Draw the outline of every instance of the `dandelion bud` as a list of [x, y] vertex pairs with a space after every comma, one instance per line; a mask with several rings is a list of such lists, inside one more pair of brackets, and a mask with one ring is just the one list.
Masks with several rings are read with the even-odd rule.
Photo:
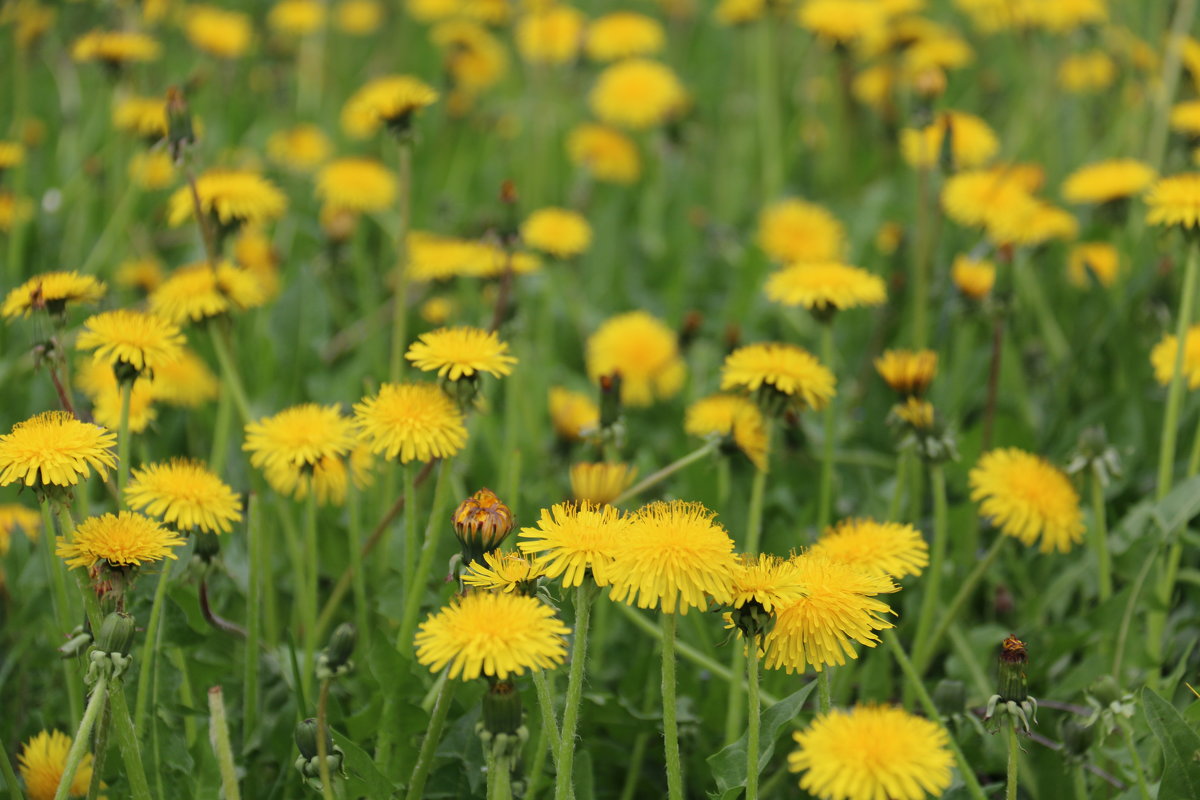
[[347, 673], [352, 670], [353, 664], [350, 658], [355, 648], [357, 640], [357, 629], [352, 623], [346, 622], [336, 628], [330, 638], [328, 645], [317, 657], [316, 674], [319, 680], [328, 680]]
[[[317, 738], [318, 728], [317, 719], [309, 718], [297, 723], [294, 736], [296, 744], [302, 756], [307, 760], [318, 758], [318, 745]], [[327, 754], [333, 752], [333, 740], [327, 728], [325, 734]]]
[[97, 649], [102, 652], [119, 654], [123, 656], [129, 654], [135, 633], [135, 626], [133, 616], [120, 612], [111, 612], [103, 621], [96, 642]]
[[521, 698], [514, 684], [509, 681], [495, 681], [490, 686], [482, 701], [482, 715], [483, 729], [494, 736], [504, 734], [515, 734], [521, 727], [523, 714]]
[[1028, 684], [1026, 670], [1028, 659], [1025, 643], [1011, 635], [1002, 642], [999, 658], [999, 680], [998, 693], [1002, 701], [1021, 703], [1028, 697]]
[[1064, 746], [1064, 750], [1068, 757], [1078, 761], [1085, 758], [1095, 739], [1095, 726], [1086, 724], [1079, 720], [1070, 718], [1063, 721], [1060, 727], [1060, 731]]
[[515, 521], [511, 511], [490, 489], [482, 488], [459, 505], [452, 515], [455, 534], [462, 548], [464, 563], [474, 562], [483, 563], [483, 554], [498, 549], [513, 528]]
[[966, 707], [966, 688], [962, 681], [943, 679], [935, 687], [932, 699], [940, 714], [947, 717], [962, 714]]
[[704, 321], [704, 317], [702, 313], [696, 310], [691, 310], [685, 316], [679, 335], [679, 346], [681, 351], [687, 351], [690, 347], [697, 339], [701, 333]]
[[621, 407], [620, 400], [622, 379], [620, 373], [614, 372], [608, 375], [602, 375], [599, 380], [600, 388], [600, 425], [601, 429], [611, 428], [619, 422], [621, 413]]
[[166, 103], [168, 147], [173, 160], [177, 163], [181, 160], [184, 150], [195, 142], [195, 138], [191, 115], [181, 90], [176, 87], [170, 87], [167, 92]]
[[218, 536], [211, 534], [200, 534], [194, 536], [195, 544], [193, 553], [193, 557], [206, 565], [212, 563], [220, 553], [220, 542]]

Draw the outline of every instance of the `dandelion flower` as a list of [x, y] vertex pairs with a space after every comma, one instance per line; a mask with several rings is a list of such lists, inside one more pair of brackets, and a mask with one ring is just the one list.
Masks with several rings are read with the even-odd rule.
[[724, 528], [714, 520], [715, 514], [699, 503], [674, 501], [649, 503], [630, 517], [628, 533], [618, 543], [608, 573], [612, 586], [610, 598], [643, 608], [661, 608], [664, 613], [686, 614], [690, 608], [707, 609], [710, 597], [715, 603], [726, 604], [732, 600], [731, 581], [737, 565], [733, 543]]
[[791, 306], [804, 306], [818, 315], [837, 310], [880, 305], [886, 300], [886, 287], [883, 279], [860, 268], [835, 262], [810, 262], [796, 264], [777, 271], [769, 277], [764, 290], [769, 300]]
[[138, 513], [123, 511], [118, 514], [107, 514], [87, 518], [75, 529], [72, 540], [58, 539], [56, 554], [65, 560], [69, 567], [91, 569], [101, 560], [111, 566], [123, 567], [155, 562], [165, 558], [178, 559], [172, 548], [186, 545], [186, 540], [152, 520]]
[[734, 446], [738, 449], [760, 470], [767, 469], [768, 442], [763, 414], [757, 405], [744, 396], [729, 394], [715, 394], [701, 399], [689, 406], [685, 414], [684, 429], [690, 435], [705, 437], [713, 435], [730, 438]]
[[875, 596], [896, 591], [896, 587], [886, 575], [841, 562], [819, 553], [809, 552], [793, 559], [805, 594], [801, 599], [776, 611], [775, 625], [764, 640], [765, 666], [771, 669], [785, 669], [788, 673], [805, 671], [810, 664], [818, 673], [826, 666], [843, 665], [847, 656], [852, 659], [857, 658], [852, 642], [873, 648], [880, 641], [875, 631], [892, 627], [883, 615], [891, 613], [890, 607]]
[[0, 191], [0, 232], [7, 232], [12, 230], [15, 225], [28, 219], [32, 216], [33, 204], [28, 198], [17, 196], [10, 192]]
[[844, 251], [846, 235], [842, 224], [823, 207], [797, 199], [787, 199], [765, 208], [760, 215], [757, 238], [760, 246], [771, 260], [784, 263], [836, 261]]
[[553, 5], [525, 15], [516, 24], [515, 35], [517, 48], [523, 60], [532, 64], [564, 64], [573, 60], [578, 52], [586, 19], [582, 12], [568, 5]]
[[829, 44], [848, 45], [882, 33], [887, 21], [887, 12], [884, 4], [871, 0], [809, 0], [800, 6], [798, 13], [799, 25]]
[[[195, 186], [202, 211], [215, 216], [222, 226], [228, 226], [246, 223], [264, 223], [281, 217], [286, 209], [287, 199], [281, 191], [258, 173], [247, 170], [223, 169], [209, 169], [196, 179]], [[174, 193], [169, 200], [168, 221], [170, 225], [177, 226], [193, 218], [194, 204], [191, 187], [185, 186]]]
[[19, 504], [0, 504], [0, 556], [6, 555], [10, 546], [10, 535], [16, 529], [21, 529], [30, 540], [36, 540], [41, 533], [42, 520], [39, 512]]
[[877, 522], [871, 518], [845, 520], [835, 526], [826, 529], [811, 551], [837, 561], [881, 573], [898, 580], [909, 575], [918, 576], [929, 563], [928, 546], [920, 532], [911, 525], [893, 522]]
[[483, 558], [484, 564], [472, 560], [461, 577], [464, 584], [489, 591], [530, 595], [535, 594], [537, 581], [544, 574], [540, 567], [530, 558], [514, 553], [504, 553], [497, 550], [485, 552]]
[[310, 490], [315, 493], [319, 502], [341, 504], [345, 499], [347, 487], [344, 463], [359, 442], [353, 420], [343, 415], [337, 405], [324, 406], [312, 403], [292, 407], [246, 425], [246, 440], [242, 448], [251, 454], [250, 461], [253, 466], [262, 470], [272, 488], [281, 493], [304, 500]]
[[[97, 423], [111, 429], [119, 428], [122, 411], [122, 392], [112, 365], [105, 361], [94, 358], [87, 358], [80, 367], [76, 378], [78, 386], [89, 398], [93, 404], [92, 416]], [[130, 433], [142, 433], [158, 417], [153, 405], [155, 397], [148, 376], [134, 381], [131, 389], [128, 422]]]
[[406, 356], [418, 369], [437, 372], [440, 378], [456, 381], [463, 377], [471, 377], [481, 372], [487, 372], [498, 378], [509, 375], [518, 359], [508, 354], [508, 344], [501, 341], [495, 332], [469, 327], [454, 327], [436, 330], [421, 335], [419, 341], [410, 346]]
[[267, 17], [268, 25], [273, 29], [288, 36], [301, 37], [317, 32], [324, 27], [326, 20], [326, 6], [317, 0], [280, 0], [271, 7]]
[[316, 194], [330, 210], [364, 213], [378, 212], [390, 208], [395, 200], [398, 183], [395, 175], [382, 164], [374, 159], [354, 157], [338, 159], [324, 166], [316, 176]]
[[185, 348], [178, 357], [161, 364], [156, 368], [154, 379], [150, 385], [153, 399], [173, 405], [189, 408], [196, 408], [206, 402], [213, 400], [218, 396], [220, 385], [218, 380], [209, 367], [192, 351]]
[[205, 263], [192, 264], [175, 270], [149, 297], [149, 305], [153, 312], [177, 324], [200, 321], [236, 310], [240, 311], [259, 306], [265, 302], [265, 295], [259, 281], [247, 271], [237, 267], [227, 261], [222, 261], [213, 269]]
[[599, 423], [599, 409], [590, 396], [582, 393], [572, 391], [563, 387], [555, 386], [550, 388], [548, 403], [551, 420], [557, 434], [562, 438], [569, 441], [579, 440], [585, 435], [596, 429]]
[[145, 34], [131, 31], [106, 31], [97, 29], [91, 31], [75, 40], [71, 47], [71, 57], [78, 62], [100, 61], [113, 66], [135, 62], [148, 62], [157, 60], [161, 54], [161, 47], [155, 39]]
[[1170, 128], [1175, 131], [1193, 137], [1200, 136], [1200, 100], [1190, 100], [1179, 103], [1172, 107], [1169, 118]]
[[644, 130], [663, 124], [682, 111], [687, 101], [686, 91], [676, 75], [668, 66], [648, 59], [629, 58], [608, 67], [599, 75], [588, 97], [589, 106], [599, 119], [606, 123], [634, 130]]
[[1107, 0], [1056, 0], [1056, 2], [1028, 2], [1023, 4], [1029, 22], [1050, 32], [1062, 34], [1071, 32], [1086, 25], [1101, 25], [1109, 20]]
[[76, 345], [79, 350], [95, 350], [94, 357], [110, 364], [115, 368], [125, 365], [137, 372], [152, 372], [160, 364], [178, 357], [185, 340], [178, 326], [152, 313], [122, 309], [94, 315], [84, 322], [84, 330], [77, 339]]
[[527, 670], [543, 670], [564, 663], [566, 656], [566, 643], [564, 637], [571, 632], [555, 615], [551, 607], [534, 598], [512, 593], [473, 592], [463, 597], [455, 597], [449, 605], [423, 622], [415, 638], [418, 662], [437, 672], [448, 666], [449, 679], [473, 680], [483, 675], [505, 680], [511, 675], [521, 675]]
[[161, 97], [130, 96], [119, 100], [113, 108], [112, 118], [113, 126], [119, 130], [131, 132], [147, 140], [156, 141], [164, 137], [167, 133], [166, 101]]
[[289, 169], [301, 172], [310, 172], [326, 161], [332, 151], [332, 145], [324, 132], [317, 126], [310, 124], [301, 124], [288, 129], [276, 131], [267, 139], [266, 148], [268, 159]]
[[535, 210], [520, 226], [520, 235], [525, 244], [534, 249], [565, 259], [577, 256], [585, 252], [591, 243], [592, 231], [586, 219], [580, 213], [567, 209], [552, 207]]
[[1200, 173], [1185, 173], [1162, 178], [1151, 186], [1145, 198], [1148, 209], [1146, 220], [1150, 225], [1176, 226], [1189, 229], [1200, 226]]
[[942, 188], [941, 203], [948, 216], [958, 224], [968, 227], [980, 227], [996, 215], [1024, 208], [1030, 203], [1032, 190], [1026, 176], [1008, 167], [964, 171], [948, 178]]
[[833, 373], [814, 356], [799, 346], [781, 343], [758, 343], [739, 348], [727, 356], [722, 368], [721, 390], [741, 389], [754, 393], [765, 387], [798, 400], [813, 409], [820, 410], [835, 395], [835, 379]]
[[995, 282], [995, 267], [992, 262], [984, 260], [978, 260], [966, 255], [961, 254], [955, 257], [951, 270], [951, 276], [955, 285], [962, 294], [970, 299], [977, 301], [982, 300], [990, 294]]
[[25, 146], [19, 142], [0, 140], [0, 173], [7, 169], [20, 165], [25, 159]]
[[567, 139], [568, 156], [573, 163], [583, 168], [597, 181], [627, 185], [636, 182], [641, 173], [641, 159], [636, 143], [618, 129], [594, 123], [582, 123], [572, 130]]
[[366, 398], [354, 406], [357, 425], [367, 440], [372, 452], [406, 463], [415, 460], [425, 461], [452, 456], [465, 445], [467, 436], [461, 411], [435, 384], [384, 384], [377, 395]]
[[1028, 546], [1040, 540], [1040, 552], [1054, 551], [1067, 552], [1082, 539], [1084, 528], [1079, 498], [1068, 477], [1060, 470], [1041, 458], [1014, 448], [1006, 448], [986, 452], [969, 474], [972, 500], [979, 503], [981, 516], [989, 518], [1004, 534], [1018, 539]]
[[468, 20], [450, 20], [439, 24], [431, 32], [430, 37], [443, 51], [447, 69], [456, 86], [470, 93], [482, 92], [496, 85], [508, 69], [508, 52], [500, 41], [482, 25]]
[[146, 191], [158, 191], [169, 187], [175, 182], [176, 174], [176, 167], [170, 155], [163, 151], [155, 150], [133, 154], [129, 164], [128, 171], [130, 179], [142, 189]]
[[721, 25], [729, 27], [743, 25], [761, 18], [767, 6], [767, 0], [720, 0], [712, 12], [716, 21]]
[[1007, 208], [998, 208], [985, 220], [985, 228], [990, 238], [998, 245], [1035, 247], [1053, 239], [1072, 239], [1078, 235], [1079, 225], [1074, 216], [1065, 210], [1053, 206], [1035, 198], [1028, 198]]
[[963, 112], [950, 111], [940, 114], [934, 122], [921, 129], [904, 129], [900, 135], [901, 152], [906, 162], [912, 166], [922, 168], [930, 168], [939, 163], [946, 145], [946, 137], [949, 136], [950, 164], [951, 169], [971, 169], [981, 166], [995, 156], [999, 149], [999, 141], [990, 127], [981, 118]]
[[741, 554], [738, 559], [731, 583], [732, 601], [729, 605], [738, 610], [750, 605], [760, 608], [768, 614], [773, 614], [783, 607], [789, 606], [803, 599], [805, 591], [800, 572], [791, 558], [783, 558], [769, 554], [757, 555]]
[[4, 301], [2, 312], [4, 317], [28, 316], [34, 311], [44, 309], [55, 315], [63, 314], [67, 304], [93, 303], [101, 299], [106, 291], [104, 283], [89, 275], [83, 275], [74, 271], [57, 271], [35, 276], [9, 292]]
[[185, 531], [196, 528], [207, 533], [230, 533], [232, 524], [242, 519], [240, 499], [234, 491], [202, 463], [184, 458], [176, 458], [168, 462], [147, 465], [133, 470], [125, 490], [125, 497], [130, 507], [160, 519], [178, 530]]
[[617, 372], [621, 378], [621, 403], [633, 406], [648, 406], [656, 399], [667, 399], [681, 390], [687, 367], [680, 356], [677, 335], [661, 321], [644, 311], [634, 311], [612, 317], [603, 323], [587, 340], [586, 349], [587, 372], [593, 381]]
[[1080, 94], [1099, 92], [1112, 86], [1118, 73], [1116, 63], [1108, 53], [1102, 50], [1093, 50], [1086, 52], [1068, 55], [1060, 63], [1057, 75], [1057, 80], [1060, 87], [1069, 92]]
[[1067, 266], [1069, 279], [1075, 285], [1081, 288], [1087, 288], [1093, 279], [1103, 286], [1108, 287], [1113, 285], [1120, 271], [1120, 257], [1116, 248], [1107, 242], [1087, 242], [1075, 245], [1069, 250]]
[[900, 708], [868, 705], [855, 707], [847, 711], [837, 709], [818, 716], [807, 729], [792, 734], [799, 748], [787, 757], [791, 772], [804, 772], [799, 787], [823, 800], [922, 800], [927, 796], [940, 797], [950, 785], [953, 759], [946, 730], [935, 721], [914, 715]]
[[246, 14], [209, 5], [191, 4], [186, 9], [184, 15], [184, 32], [190, 43], [200, 51], [219, 58], [236, 60], [249, 49], [253, 34], [252, 19]]
[[570, 481], [574, 500], [601, 505], [612, 503], [627, 489], [633, 484], [637, 474], [636, 468], [624, 463], [584, 463], [573, 464], [570, 469]]
[[434, 89], [419, 79], [409, 75], [389, 75], [372, 80], [359, 89], [347, 100], [342, 109], [340, 119], [343, 130], [353, 138], [363, 139], [375, 134], [384, 124], [395, 130], [402, 131], [408, 127], [414, 115], [438, 100], [438, 94]]
[[902, 395], [922, 395], [928, 388], [936, 374], [938, 362], [937, 353], [931, 350], [912, 351], [908, 350], [887, 350], [873, 362], [877, 371], [892, 390]]
[[382, 22], [383, 16], [383, 6], [376, 0], [342, 0], [335, 8], [335, 18], [338, 28], [344, 33], [355, 36], [366, 36], [376, 31]]
[[629, 519], [613, 507], [583, 501], [576, 503], [561, 503], [542, 511], [536, 526], [520, 529], [518, 545], [520, 551], [534, 557], [538, 566], [548, 578], [555, 579], [561, 576], [563, 587], [580, 586], [589, 572], [598, 587], [610, 584], [609, 574], [615, 551], [629, 535]]
[[892, 412], [895, 416], [915, 430], [922, 431], [932, 430], [935, 419], [935, 411], [932, 403], [915, 396], [909, 396], [903, 402], [894, 406]]
[[592, 21], [588, 27], [585, 40], [585, 50], [591, 60], [604, 62], [633, 57], [654, 55], [661, 51], [665, 44], [665, 34], [661, 24], [653, 18], [635, 12], [619, 11], [607, 14]]
[[105, 479], [109, 468], [114, 468], [117, 462], [112, 451], [116, 444], [116, 435], [98, 425], [82, 422], [67, 412], [49, 411], [34, 416], [13, 426], [10, 434], [0, 435], [0, 485], [7, 485], [19, 481], [28, 486], [51, 484], [62, 486], [71, 486], [88, 477], [93, 468]]
[[[1178, 351], [1177, 336], [1168, 333], [1152, 350], [1150, 357], [1156, 379], [1163, 387], [1169, 384], [1174, 374]], [[1200, 324], [1190, 327], [1186, 335], [1182, 368], [1189, 389], [1200, 387]]]
[[[29, 800], [53, 800], [66, 767], [67, 758], [72, 744], [72, 737], [57, 730], [49, 731], [43, 730], [24, 743], [18, 758], [18, 766]], [[84, 755], [76, 770], [68, 791], [68, 796], [83, 797], [87, 794], [93, 771], [92, 754]]]
[[1062, 194], [1066, 202], [1080, 204], [1095, 204], [1112, 202], [1141, 194], [1156, 178], [1155, 170], [1143, 162], [1133, 159], [1115, 159], [1086, 165], [1071, 173], [1063, 183]]

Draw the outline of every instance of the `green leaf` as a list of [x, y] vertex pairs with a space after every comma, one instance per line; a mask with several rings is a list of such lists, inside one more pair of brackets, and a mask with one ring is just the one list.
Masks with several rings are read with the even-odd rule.
[[373, 759], [350, 739], [336, 730], [329, 729], [336, 744], [345, 752], [345, 766], [353, 796], [364, 795], [371, 800], [389, 800], [396, 788], [377, 768]]
[[1148, 687], [1142, 690], [1143, 709], [1152, 731], [1162, 747], [1164, 759], [1164, 771], [1158, 795], [1159, 800], [1194, 800], [1200, 796], [1200, 735], [1186, 723], [1181, 714], [1169, 703]]
[[[714, 800], [729, 800], [739, 794], [747, 782], [747, 751], [746, 733], [738, 739], [707, 759], [716, 781], [716, 791], [708, 794]], [[761, 716], [758, 766], [760, 772], [769, 764], [781, 728], [795, 718], [816, 684], [815, 680], [767, 709]]]

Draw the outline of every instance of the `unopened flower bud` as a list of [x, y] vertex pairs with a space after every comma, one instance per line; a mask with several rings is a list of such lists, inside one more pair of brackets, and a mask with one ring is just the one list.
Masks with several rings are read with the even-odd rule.
[[519, 692], [513, 682], [497, 680], [491, 684], [488, 691], [483, 697], [482, 708], [483, 730], [495, 735], [516, 733], [521, 726], [523, 714], [522, 704]]
[[1002, 701], [1020, 703], [1027, 699], [1028, 693], [1028, 683], [1026, 671], [1028, 656], [1025, 643], [1011, 635], [1002, 642], [999, 658], [999, 680], [998, 693]]
[[97, 650], [107, 653], [116, 653], [123, 656], [129, 654], [135, 633], [135, 625], [133, 617], [122, 612], [111, 612], [103, 621], [96, 642]]
[[464, 563], [478, 562], [482, 564], [484, 554], [496, 550], [513, 529], [515, 521], [511, 511], [490, 489], [483, 488], [461, 503], [452, 515], [455, 534], [461, 544]]
[[184, 150], [195, 142], [195, 138], [191, 115], [182, 91], [176, 87], [170, 87], [167, 92], [166, 105], [168, 148], [173, 159], [177, 164], [181, 159]]
[[1063, 721], [1060, 727], [1060, 731], [1064, 746], [1064, 750], [1067, 755], [1077, 760], [1082, 760], [1090, 749], [1095, 739], [1095, 726], [1085, 724], [1082, 720], [1070, 718]]
[[[295, 742], [302, 756], [307, 760], [318, 758], [318, 747], [317, 736], [318, 728], [317, 719], [309, 718], [297, 723], [295, 730]], [[333, 741], [327, 727], [325, 732], [326, 746], [326, 753], [333, 753]]]

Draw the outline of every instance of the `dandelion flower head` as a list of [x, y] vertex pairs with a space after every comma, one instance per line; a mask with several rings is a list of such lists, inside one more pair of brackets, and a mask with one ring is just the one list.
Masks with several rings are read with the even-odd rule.
[[769, 277], [764, 290], [769, 300], [790, 306], [802, 306], [818, 314], [851, 308], [882, 305], [886, 299], [886, 286], [883, 279], [861, 268], [835, 262], [803, 262], [778, 270]]
[[610, 505], [598, 505], [584, 501], [575, 503], [561, 503], [542, 510], [537, 525], [520, 529], [518, 545], [520, 551], [533, 557], [546, 576], [553, 579], [561, 577], [564, 587], [580, 586], [589, 572], [598, 587], [610, 584], [609, 574], [615, 551], [629, 535], [629, 518]]
[[308, 172], [314, 170], [328, 159], [332, 151], [332, 144], [322, 129], [313, 124], [301, 124], [290, 128], [277, 131], [271, 134], [266, 143], [266, 151], [270, 160], [289, 169], [301, 172]]
[[363, 139], [375, 134], [384, 125], [406, 127], [414, 115], [438, 100], [438, 93], [429, 85], [414, 76], [398, 74], [381, 77], [369, 82], [355, 92], [343, 106], [340, 119], [343, 130], [353, 138]]
[[185, 531], [196, 528], [209, 534], [230, 533], [232, 524], [242, 519], [241, 502], [236, 493], [215, 474], [200, 462], [183, 458], [175, 458], [170, 461], [146, 465], [133, 470], [125, 490], [125, 497], [130, 507], [160, 519], [178, 530]]
[[436, 385], [425, 383], [384, 384], [378, 394], [366, 398], [354, 406], [356, 422], [372, 452], [405, 463], [415, 460], [424, 461], [452, 456], [466, 444], [467, 433], [461, 411]]
[[624, 463], [599, 462], [595, 463], [583, 462], [572, 465], [569, 472], [572, 495], [575, 500], [589, 502], [599, 505], [603, 505], [614, 502], [633, 484], [637, 474], [636, 468]]
[[418, 341], [410, 346], [406, 358], [423, 371], [436, 371], [439, 377], [454, 381], [486, 372], [496, 377], [510, 375], [517, 359], [509, 353], [508, 344], [500, 340], [496, 332], [463, 326], [438, 329], [421, 335]]
[[644, 311], [632, 311], [609, 318], [588, 338], [586, 348], [587, 371], [592, 381], [599, 381], [602, 377], [618, 373], [621, 378], [621, 402], [633, 406], [648, 406], [655, 400], [672, 397], [681, 389], [686, 375], [686, 366], [680, 355], [677, 334], [658, 319]]
[[13, 426], [11, 432], [0, 436], [0, 486], [20, 481], [26, 486], [45, 485], [71, 486], [88, 477], [93, 469], [105, 479], [108, 469], [117, 466], [113, 451], [117, 443], [115, 434], [98, 425], [83, 422], [67, 412], [49, 411], [34, 416]]
[[645, 58], [628, 58], [613, 64], [600, 73], [588, 97], [590, 107], [599, 119], [606, 123], [633, 130], [644, 130], [663, 124], [683, 111], [688, 99], [686, 91], [676, 74], [667, 65]]
[[[1169, 384], [1174, 374], [1178, 351], [1177, 336], [1168, 333], [1152, 350], [1150, 357], [1156, 379], [1163, 387]], [[1200, 388], [1200, 324], [1190, 326], [1186, 334], [1182, 366], [1183, 374], [1189, 389]]]
[[[18, 766], [29, 800], [53, 800], [64, 772], [72, 741], [71, 736], [56, 730], [43, 730], [24, 743], [18, 758]], [[92, 754], [84, 755], [76, 770], [68, 791], [69, 796], [83, 797], [87, 794], [93, 771]]]
[[809, 407], [819, 411], [835, 395], [835, 379], [833, 373], [809, 352], [798, 346], [782, 343], [758, 343], [739, 348], [727, 356], [722, 368], [721, 390], [740, 389], [755, 393], [765, 386], [785, 395], [796, 398]]
[[[287, 206], [286, 196], [273, 184], [257, 172], [247, 170], [215, 168], [206, 171], [196, 178], [196, 190], [203, 212], [214, 215], [221, 224], [228, 226], [249, 222], [258, 223], [272, 221], [282, 216]], [[183, 187], [175, 192], [169, 200], [168, 221], [170, 225], [177, 226], [193, 218], [194, 202], [190, 187]]]
[[951, 270], [951, 278], [958, 290], [967, 298], [978, 301], [988, 297], [995, 283], [996, 271], [994, 263], [986, 260], [976, 259], [960, 253], [954, 260]]
[[210, 5], [189, 4], [184, 13], [184, 32], [190, 43], [200, 51], [219, 58], [228, 59], [240, 58], [249, 48], [253, 37], [252, 19], [246, 14]]
[[95, 315], [87, 319], [76, 343], [77, 349], [94, 351], [94, 357], [114, 366], [128, 365], [138, 372], [152, 371], [161, 364], [177, 358], [182, 350], [184, 338], [178, 326], [153, 313], [122, 309]]
[[106, 285], [92, 276], [72, 271], [55, 271], [34, 276], [9, 292], [5, 298], [2, 310], [3, 317], [29, 316], [32, 312], [45, 309], [53, 314], [61, 314], [68, 304], [93, 303], [101, 299], [106, 292]]
[[178, 557], [172, 549], [186, 545], [186, 540], [152, 520], [138, 513], [123, 511], [118, 514], [107, 514], [88, 518], [78, 525], [70, 542], [60, 537], [55, 551], [72, 568], [79, 567], [90, 569], [101, 561], [116, 567], [134, 566]]
[[298, 37], [307, 36], [320, 30], [326, 23], [326, 5], [318, 0], [279, 0], [271, 8], [267, 16], [268, 25], [273, 29], [285, 35]]
[[321, 405], [309, 403], [291, 407], [271, 416], [246, 424], [244, 450], [250, 453], [250, 461], [253, 466], [262, 470], [268, 482], [277, 491], [303, 500], [312, 490], [320, 502], [339, 504], [344, 501], [347, 487], [344, 463], [359, 443], [353, 420], [343, 415], [338, 405]]
[[596, 429], [599, 423], [599, 409], [590, 395], [577, 392], [558, 386], [552, 386], [549, 391], [548, 405], [551, 421], [557, 434], [564, 439], [570, 441], [579, 440], [585, 435]]
[[316, 194], [330, 210], [360, 213], [372, 213], [386, 210], [392, 207], [396, 196], [398, 183], [395, 175], [381, 163], [373, 159], [357, 157], [336, 159], [322, 167], [316, 177]]
[[225, 261], [220, 261], [215, 269], [202, 262], [178, 268], [148, 297], [151, 311], [177, 324], [199, 321], [233, 311], [239, 311], [261, 306], [266, 298], [261, 283], [250, 272]]
[[841, 222], [823, 207], [798, 199], [786, 199], [765, 208], [759, 218], [757, 239], [760, 246], [771, 260], [779, 263], [822, 262], [837, 261], [845, 249], [846, 234]]
[[523, 60], [532, 64], [563, 64], [574, 60], [579, 50], [586, 19], [582, 12], [566, 4], [556, 4], [532, 12], [524, 16], [517, 22], [515, 32], [517, 48]]
[[1146, 220], [1149, 225], [1174, 226], [1189, 229], [1200, 226], [1200, 173], [1185, 173], [1162, 178], [1151, 186], [1144, 199], [1148, 208]]
[[980, 515], [991, 520], [1004, 534], [1018, 539], [1028, 546], [1040, 541], [1039, 550], [1044, 553], [1053, 551], [1066, 552], [1081, 541], [1084, 530], [1083, 517], [1078, 494], [1065, 474], [1042, 458], [1015, 448], [991, 450], [982, 456], [969, 474], [971, 499], [979, 504]]
[[685, 432], [691, 435], [704, 437], [714, 435], [732, 438], [733, 442], [759, 470], [765, 470], [767, 465], [767, 451], [768, 445], [763, 414], [757, 405], [744, 396], [731, 394], [715, 394], [701, 399], [689, 406], [685, 414], [684, 426]]
[[532, 595], [536, 592], [537, 581], [545, 574], [540, 567], [533, 559], [515, 553], [494, 550], [484, 553], [482, 565], [477, 561], [471, 561], [462, 576], [463, 584], [488, 591]]
[[770, 554], [756, 555], [741, 554], [738, 558], [731, 585], [733, 608], [740, 609], [748, 605], [756, 605], [769, 614], [801, 600], [805, 594], [805, 587], [801, 580], [801, 574], [792, 558], [784, 558]]
[[934, 122], [921, 129], [908, 128], [901, 131], [900, 138], [901, 151], [906, 162], [912, 166], [920, 168], [930, 168], [938, 164], [945, 148], [948, 135], [952, 169], [972, 169], [983, 165], [996, 155], [999, 149], [999, 141], [990, 127], [981, 118], [963, 112], [949, 111], [940, 114]]
[[594, 123], [582, 123], [571, 130], [567, 140], [568, 156], [573, 163], [583, 168], [597, 181], [626, 185], [636, 182], [641, 173], [641, 159], [636, 143], [618, 129]]
[[593, 20], [588, 26], [585, 41], [585, 49], [589, 58], [595, 61], [613, 61], [625, 58], [654, 55], [661, 51], [665, 44], [665, 34], [661, 24], [656, 20], [643, 14], [625, 11], [616, 11]]
[[525, 244], [534, 249], [565, 259], [577, 256], [586, 251], [592, 241], [592, 229], [582, 214], [572, 210], [554, 207], [548, 207], [533, 211], [520, 226], [520, 235]]
[[1093, 279], [1101, 285], [1106, 287], [1113, 286], [1120, 271], [1120, 257], [1117, 248], [1106, 242], [1085, 242], [1074, 245], [1068, 253], [1067, 270], [1071, 283], [1081, 288], [1087, 288]]
[[920, 532], [911, 525], [894, 522], [880, 522], [867, 518], [846, 520], [825, 530], [810, 552], [869, 570], [879, 572], [897, 580], [910, 575], [920, 575], [929, 562], [928, 546]]
[[1149, 165], [1135, 159], [1115, 159], [1086, 165], [1076, 170], [1067, 177], [1062, 186], [1063, 197], [1068, 203], [1085, 204], [1106, 203], [1141, 194], [1155, 179], [1156, 173]]
[[906, 396], [924, 394], [936, 375], [938, 363], [937, 351], [929, 350], [914, 351], [898, 349], [885, 351], [880, 357], [876, 358], [874, 364], [878, 373], [893, 391]]
[[71, 57], [78, 62], [100, 61], [115, 65], [136, 62], [148, 62], [157, 60], [161, 54], [161, 46], [152, 36], [133, 31], [107, 31], [96, 29], [85, 34], [74, 41], [71, 47]]

